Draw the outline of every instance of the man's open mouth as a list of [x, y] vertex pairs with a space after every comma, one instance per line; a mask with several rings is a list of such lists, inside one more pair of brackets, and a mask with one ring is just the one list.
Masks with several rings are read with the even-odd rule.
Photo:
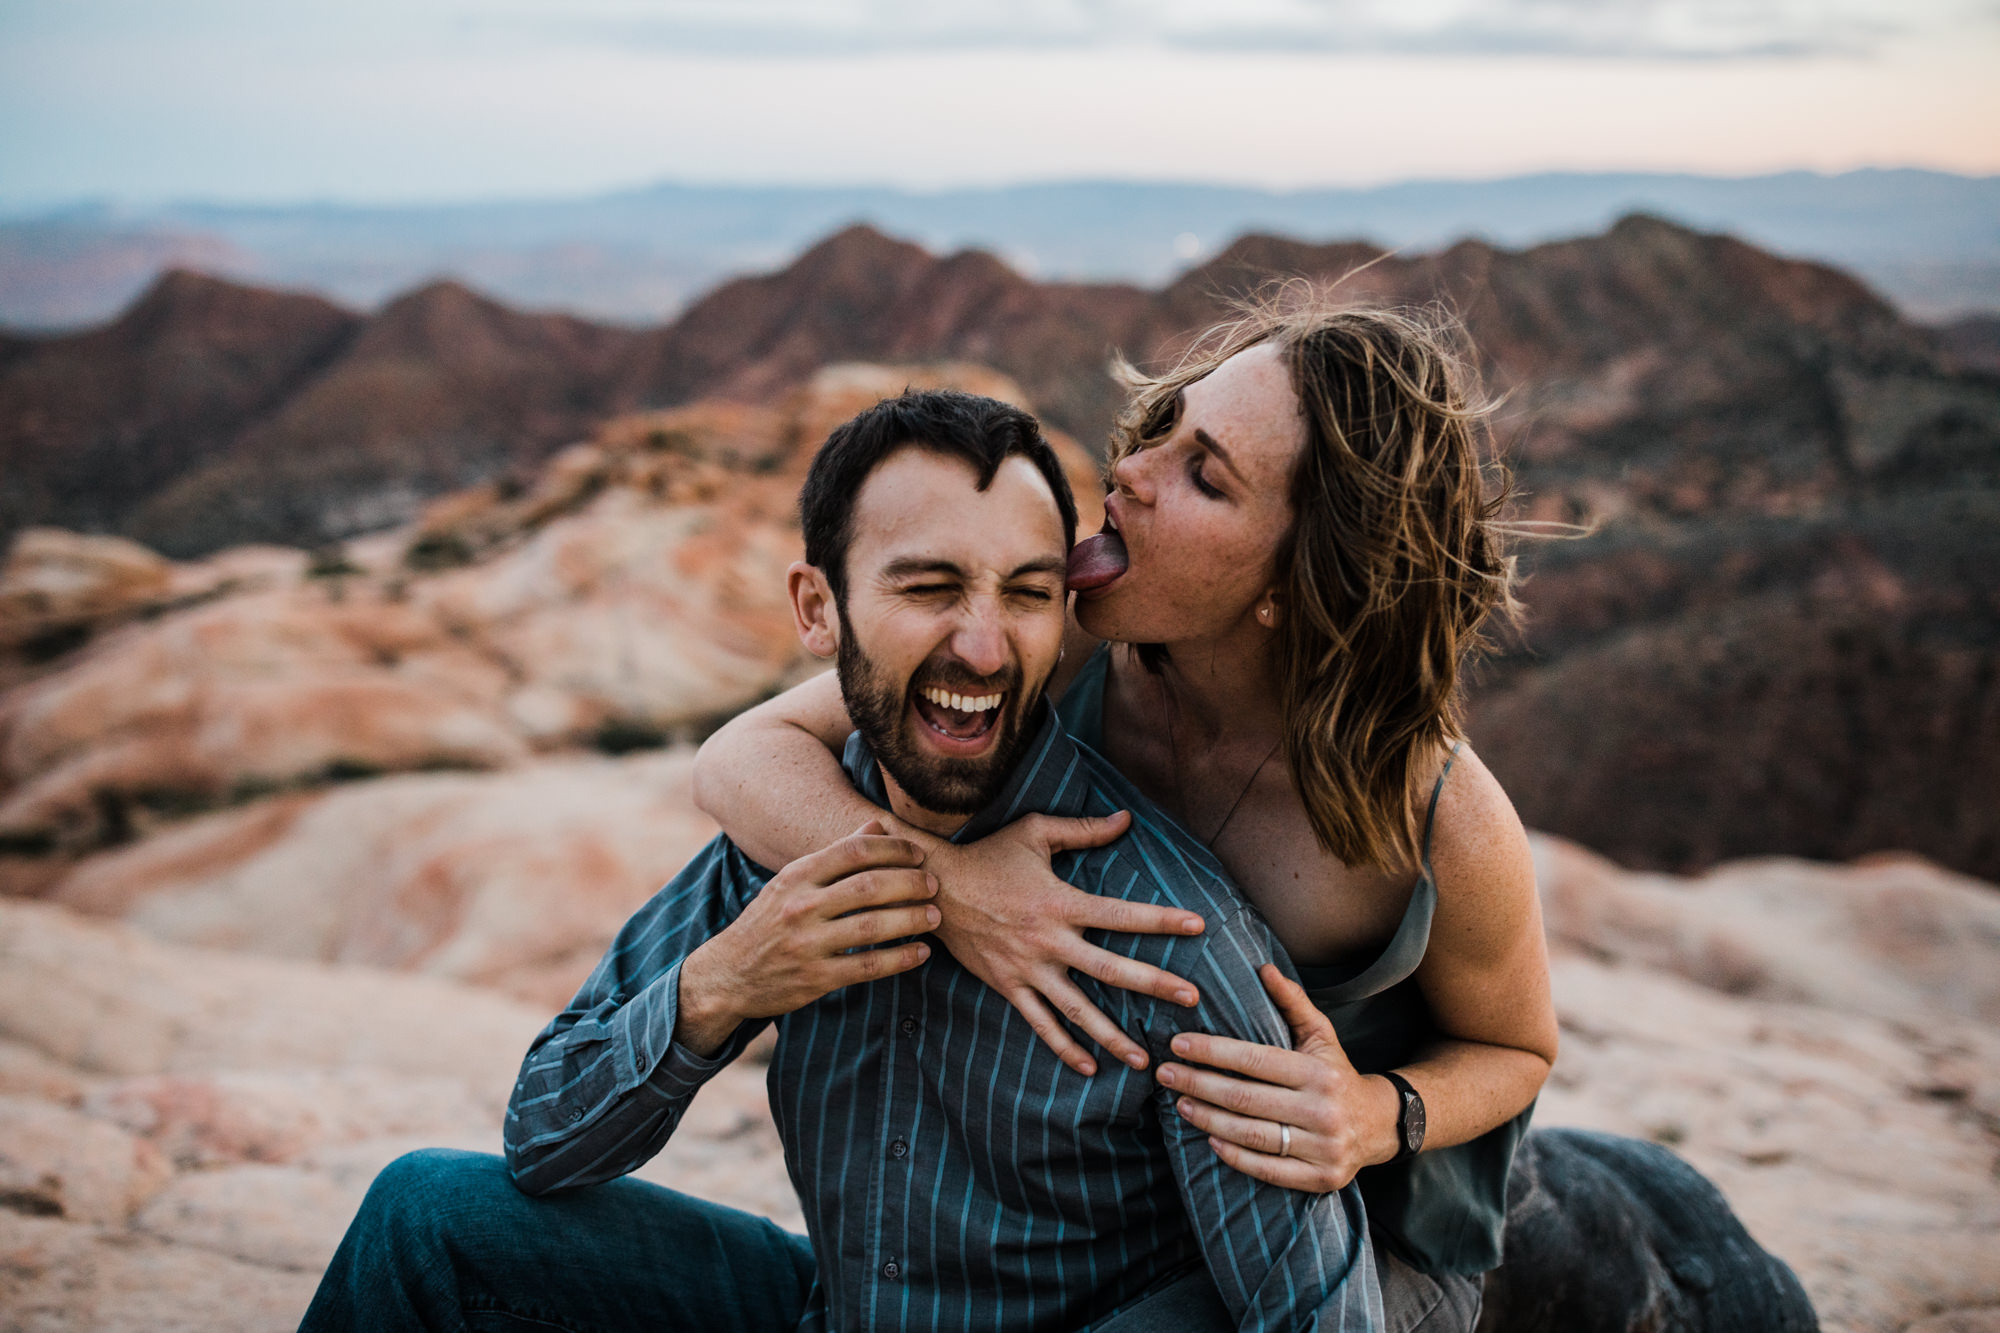
[[1004, 692], [965, 694], [934, 686], [925, 686], [914, 692], [913, 701], [919, 717], [936, 735], [961, 745], [974, 744], [984, 739], [996, 724], [1007, 696]]

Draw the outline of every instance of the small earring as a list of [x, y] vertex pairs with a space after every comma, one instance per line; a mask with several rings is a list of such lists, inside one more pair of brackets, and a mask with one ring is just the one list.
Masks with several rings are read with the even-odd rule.
[[1267, 622], [1271, 619], [1271, 608], [1267, 606], [1259, 609], [1259, 618]]

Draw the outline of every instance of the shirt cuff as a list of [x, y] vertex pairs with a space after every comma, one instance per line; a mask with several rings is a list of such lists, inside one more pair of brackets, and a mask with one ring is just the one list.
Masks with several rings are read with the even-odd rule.
[[634, 1088], [647, 1083], [668, 1096], [691, 1094], [736, 1055], [734, 1034], [714, 1056], [701, 1056], [672, 1039], [678, 1020], [678, 985], [682, 963], [677, 963], [627, 1003], [625, 1021], [617, 1025], [615, 1042], [625, 1085]]

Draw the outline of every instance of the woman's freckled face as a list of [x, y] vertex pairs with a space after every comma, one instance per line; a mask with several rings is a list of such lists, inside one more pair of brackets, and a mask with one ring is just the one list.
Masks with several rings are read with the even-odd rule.
[[1114, 489], [1106, 508], [1124, 538], [1130, 564], [1123, 575], [1101, 590], [1079, 595], [1076, 614], [1083, 627], [1100, 637], [1123, 641], [1172, 643], [1223, 633], [1249, 617], [1274, 578], [1276, 553], [1293, 524], [1289, 485], [1307, 433], [1287, 369], [1277, 348], [1266, 343], [1240, 352], [1184, 391], [1179, 419], [1165, 440], [1122, 458], [1113, 470]]

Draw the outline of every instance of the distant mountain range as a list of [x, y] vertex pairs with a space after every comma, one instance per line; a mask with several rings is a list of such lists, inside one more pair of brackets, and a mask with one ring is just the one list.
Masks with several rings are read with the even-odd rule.
[[1901, 847], [2000, 880], [2000, 469], [2000, 362], [1993, 325], [1968, 323], [1949, 339], [1912, 323], [1846, 273], [1638, 215], [1597, 236], [1515, 250], [1468, 241], [1425, 255], [1250, 235], [1163, 287], [1034, 281], [979, 250], [940, 255], [860, 226], [832, 235], [780, 271], [723, 283], [670, 322], [642, 330], [516, 311], [453, 283], [431, 283], [365, 315], [309, 295], [261, 290], [181, 271], [162, 278], [114, 324], [73, 336], [0, 338], [0, 539], [30, 523], [124, 532], [180, 556], [252, 540], [311, 546], [408, 519], [433, 495], [483, 479], [519, 481], [610, 413], [707, 397], [772, 404], [828, 363], [979, 361], [1012, 375], [1045, 417], [1097, 448], [1119, 398], [1104, 368], [1113, 349], [1153, 359], [1217, 315], [1226, 296], [1278, 275], [1339, 280], [1353, 297], [1400, 304], [1443, 302], [1460, 312], [1497, 392], [1527, 516], [1592, 523], [1592, 537], [1528, 546], [1528, 637], [1485, 672], [1473, 697], [1472, 736], [1527, 818], [1634, 864], [1688, 867], [1757, 851], [1840, 858]]
[[1427, 251], [1468, 236], [1510, 248], [1598, 232], [1618, 217], [1638, 210], [1851, 270], [1915, 320], [1940, 321], [2000, 309], [2000, 179], [1911, 170], [1869, 170], [1829, 176], [1800, 172], [1743, 178], [1653, 174], [1562, 174], [1282, 192], [1191, 184], [1088, 182], [926, 192], [873, 188], [777, 188], [665, 185], [589, 198], [412, 207], [174, 205], [139, 209], [88, 205], [0, 220], [0, 324], [21, 329], [73, 328], [111, 318], [168, 267], [182, 267], [268, 286], [303, 288], [364, 309], [432, 279], [454, 279], [513, 305], [635, 325], [663, 321], [725, 276], [777, 267], [835, 228], [861, 222], [941, 252], [974, 245], [998, 254], [1024, 275], [1050, 280], [1162, 284], [1250, 231]]

